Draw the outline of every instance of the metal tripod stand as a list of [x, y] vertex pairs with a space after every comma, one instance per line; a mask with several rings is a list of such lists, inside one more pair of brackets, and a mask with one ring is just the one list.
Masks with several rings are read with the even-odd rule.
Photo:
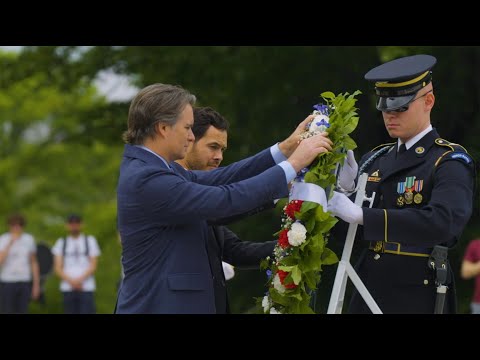
[[[375, 314], [382, 314], [382, 312], [354, 269], [350, 263], [350, 259], [354, 242], [358, 224], [350, 224], [348, 228], [345, 244], [341, 259], [339, 262], [329, 304], [327, 311], [327, 314], [341, 314], [343, 306], [346, 287], [348, 276], [356, 288], [371, 310]], [[359, 177], [358, 184], [358, 188], [355, 199], [355, 204], [362, 206], [364, 201], [369, 201], [369, 207], [372, 207], [375, 196], [375, 192], [373, 192], [371, 197], [365, 197], [365, 189], [368, 177], [368, 173], [362, 173]]]

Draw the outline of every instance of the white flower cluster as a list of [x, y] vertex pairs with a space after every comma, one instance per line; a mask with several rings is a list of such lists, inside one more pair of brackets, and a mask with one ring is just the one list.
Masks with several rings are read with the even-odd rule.
[[284, 285], [282, 284], [279, 276], [277, 272], [273, 280], [273, 285], [276, 290], [281, 294], [285, 293], [286, 289]]
[[311, 123], [308, 131], [311, 132], [317, 131], [322, 132], [327, 131], [325, 130], [329, 127], [325, 124], [329, 124], [329, 117], [325, 115], [317, 115], [313, 120]]
[[289, 255], [288, 250], [285, 250], [281, 248], [277, 243], [274, 248], [274, 254], [276, 262], [278, 262], [284, 258], [285, 257]]
[[307, 231], [305, 227], [301, 222], [297, 221], [296, 222], [292, 224], [291, 229], [287, 232], [288, 240], [289, 244], [293, 246], [298, 246], [305, 242], [306, 240], [306, 235]]
[[326, 131], [326, 130], [330, 125], [330, 120], [328, 116], [320, 113], [321, 112], [315, 111], [314, 110], [314, 114], [317, 114], [310, 124], [308, 129], [309, 130], [300, 135], [301, 139], [305, 139], [321, 133]]
[[277, 310], [276, 308], [272, 306], [273, 304], [271, 300], [268, 296], [264, 296], [262, 300], [262, 305], [264, 313], [275, 314], [281, 314], [281, 311]]
[[272, 305], [272, 303], [269, 297], [267, 295], [263, 297], [262, 301], [262, 305], [264, 313], [267, 313]]

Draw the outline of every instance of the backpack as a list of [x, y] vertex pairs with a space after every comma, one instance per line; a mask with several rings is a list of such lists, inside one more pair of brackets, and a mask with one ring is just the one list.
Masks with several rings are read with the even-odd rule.
[[[85, 254], [88, 258], [89, 254], [89, 250], [88, 237], [89, 236], [84, 234], [85, 248]], [[66, 249], [67, 239], [66, 237], [61, 239], [63, 240], [63, 243], [62, 255], [65, 259], [66, 252]]]
[[37, 256], [39, 267], [40, 276], [44, 276], [48, 275], [51, 271], [53, 266], [53, 256], [49, 247], [46, 243], [42, 242], [40, 242], [37, 246]]

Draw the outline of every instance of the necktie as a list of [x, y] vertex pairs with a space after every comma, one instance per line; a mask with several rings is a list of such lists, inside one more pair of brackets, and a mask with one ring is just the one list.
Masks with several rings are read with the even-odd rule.
[[403, 143], [399, 146], [401, 147], [398, 147], [396, 156], [394, 157], [399, 158], [400, 155], [406, 151], [406, 147], [404, 143]]

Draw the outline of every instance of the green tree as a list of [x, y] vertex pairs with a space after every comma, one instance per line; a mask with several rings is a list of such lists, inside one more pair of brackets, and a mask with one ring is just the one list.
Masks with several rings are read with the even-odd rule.
[[[0, 91], [0, 167], [3, 196], [0, 206], [0, 214], [4, 217], [13, 212], [21, 212], [27, 216], [27, 231], [33, 234], [36, 239], [51, 246], [57, 238], [65, 234], [64, 224], [66, 215], [70, 212], [81, 212], [85, 218], [87, 232], [96, 236], [102, 251], [97, 274], [98, 283], [98, 311], [108, 313], [113, 311], [116, 293], [116, 282], [120, 275], [119, 253], [120, 249], [116, 232], [116, 208], [115, 187], [122, 148], [120, 143], [115, 146], [108, 145], [89, 130], [97, 120], [91, 115], [106, 105], [105, 99], [98, 95], [94, 87], [87, 83], [80, 84], [66, 92], [50, 81], [45, 73], [39, 72], [12, 82], [3, 82]], [[38, 307], [31, 310], [37, 312], [61, 312], [57, 279], [52, 275], [47, 284], [47, 298], [51, 299], [46, 308]], [[11, 61], [13, 65], [10, 71], [14, 73], [15, 63], [10, 55], [0, 54], [0, 59]]]
[[[225, 160], [227, 164], [252, 154], [287, 136], [291, 129], [310, 112], [324, 91], [341, 92], [363, 91], [358, 101], [360, 121], [354, 137], [358, 145], [357, 157], [379, 144], [391, 141], [383, 126], [382, 116], [375, 108], [375, 96], [371, 84], [364, 80], [364, 74], [374, 66], [399, 56], [429, 52], [439, 59], [433, 74], [437, 102], [432, 117], [433, 124], [445, 138], [463, 144], [478, 160], [480, 148], [474, 138], [479, 129], [480, 47], [399, 46], [200, 46], [36, 46], [25, 47], [19, 55], [1, 54], [2, 71], [0, 78], [0, 167], [7, 200], [0, 203], [0, 214], [6, 214], [14, 209], [25, 209], [29, 206], [30, 230], [42, 236], [44, 226], [56, 236], [62, 230], [60, 218], [68, 207], [61, 204], [67, 198], [73, 208], [85, 211], [89, 231], [97, 234], [102, 246], [104, 241], [119, 251], [115, 230], [115, 188], [122, 145], [120, 136], [126, 127], [128, 103], [107, 102], [96, 94], [92, 86], [93, 81], [102, 70], [111, 70], [128, 76], [138, 88], [156, 82], [180, 84], [197, 95], [199, 105], [214, 107], [229, 119], [231, 128]], [[239, 271], [230, 283], [233, 312], [247, 311], [254, 303], [252, 298], [261, 295], [266, 278], [260, 271]], [[232, 225], [232, 229], [245, 239], [262, 241], [270, 239], [279, 225], [280, 216], [267, 212]], [[468, 239], [478, 231], [478, 200], [474, 215], [463, 237]], [[450, 254], [457, 270], [466, 241], [462, 241]], [[465, 312], [469, 290], [467, 282], [459, 282], [462, 302], [460, 309]], [[46, 211], [52, 214], [48, 223], [37, 222], [36, 214]], [[327, 306], [329, 293], [320, 289], [319, 306]], [[86, 178], [84, 185], [72, 187], [80, 173]], [[329, 288], [328, 268], [323, 275], [323, 289]], [[114, 266], [109, 283], [119, 274]], [[337, 246], [337, 253], [341, 252], [342, 244], [331, 243], [332, 248]], [[104, 253], [99, 265], [100, 270], [108, 255]], [[55, 164], [43, 164], [38, 161], [60, 161]], [[79, 167], [81, 171], [69, 173], [71, 167]], [[111, 262], [117, 264], [118, 257], [116, 253]], [[100, 223], [92, 223], [93, 219], [105, 219]], [[50, 173], [57, 174], [58, 179], [53, 179]]]

